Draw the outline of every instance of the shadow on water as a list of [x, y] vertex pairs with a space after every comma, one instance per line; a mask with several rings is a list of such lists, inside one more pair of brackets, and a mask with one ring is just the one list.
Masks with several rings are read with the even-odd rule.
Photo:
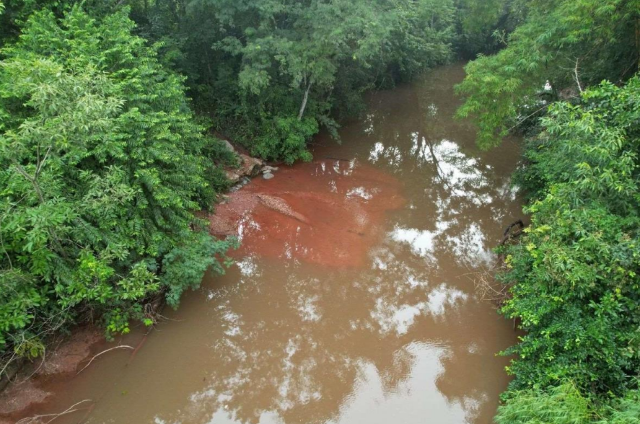
[[[460, 65], [440, 68], [426, 76], [423, 82], [371, 95], [368, 116], [341, 129], [342, 145], [338, 145], [320, 135], [314, 162], [277, 173], [274, 180], [248, 185], [247, 193], [276, 195], [314, 224], [313, 229], [294, 217], [278, 215], [263, 205], [242, 216], [254, 224], [242, 227], [245, 244], [237, 264], [224, 277], [207, 280], [200, 291], [187, 295], [179, 309], [154, 331], [129, 367], [125, 353], [106, 357], [59, 390], [52, 410], [60, 410], [84, 397], [98, 400], [88, 423], [252, 423], [387, 423], [489, 424], [496, 409], [499, 393], [506, 388], [505, 359], [494, 355], [516, 341], [511, 326], [475, 295], [471, 273], [490, 268], [495, 260], [491, 250], [499, 241], [503, 228], [519, 217], [519, 202], [508, 182], [518, 156], [517, 143], [508, 140], [501, 149], [484, 154], [474, 147], [473, 130], [468, 124], [451, 119], [458, 102], [451, 87], [463, 77]], [[367, 224], [346, 236], [342, 234], [357, 226], [353, 213], [332, 214], [326, 204], [341, 208], [357, 207], [365, 213]], [[331, 170], [350, 163], [356, 170], [350, 174]], [[357, 233], [372, 234], [363, 243]], [[342, 261], [347, 254], [361, 259]]]

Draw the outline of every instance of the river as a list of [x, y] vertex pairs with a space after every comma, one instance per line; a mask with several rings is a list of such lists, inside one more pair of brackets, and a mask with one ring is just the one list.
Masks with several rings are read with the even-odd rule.
[[[520, 217], [521, 205], [509, 182], [519, 156], [517, 141], [508, 139], [499, 149], [483, 153], [474, 146], [474, 132], [470, 124], [452, 119], [459, 102], [452, 87], [464, 77], [460, 64], [436, 69], [416, 83], [369, 95], [366, 116], [341, 128], [341, 145], [322, 134], [314, 140], [314, 162], [276, 171], [273, 181], [256, 180], [239, 192], [284, 199], [294, 211], [288, 216], [264, 206], [241, 223], [243, 248], [234, 254], [238, 262], [223, 277], [205, 278], [202, 288], [185, 296], [178, 311], [164, 311], [166, 317], [148, 337], [132, 361], [130, 351], [114, 351], [97, 358], [86, 370], [68, 382], [50, 384], [56, 399], [45, 409], [59, 412], [86, 398], [94, 407], [55, 420], [64, 423], [205, 424], [325, 423], [330, 424], [489, 424], [498, 405], [498, 397], [510, 381], [504, 370], [508, 360], [495, 354], [517, 341], [511, 323], [498, 316], [492, 304], [479, 298], [474, 283], [475, 273], [491, 269], [495, 260], [491, 250], [501, 239], [503, 228]], [[137, 343], [143, 329], [113, 343]]]

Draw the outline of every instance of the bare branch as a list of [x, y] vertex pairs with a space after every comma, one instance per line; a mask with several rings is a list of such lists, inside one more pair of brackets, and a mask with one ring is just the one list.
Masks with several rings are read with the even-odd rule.
[[15, 424], [29, 424], [42, 423], [43, 418], [48, 418], [53, 417], [45, 423], [48, 424], [60, 417], [68, 414], [82, 410], [83, 409], [73, 409], [77, 407], [77, 406], [87, 402], [94, 402], [90, 399], [85, 399], [79, 402], [78, 402], [71, 406], [61, 413], [53, 414], [36, 415], [36, 416], [25, 418], [20, 420]]
[[36, 192], [41, 203], [44, 203], [44, 199], [43, 194], [41, 190], [37, 181], [36, 177], [33, 177], [29, 174], [26, 171], [18, 162], [14, 160], [14, 168], [26, 179], [31, 183], [33, 187]]
[[36, 178], [38, 177], [51, 151], [53, 146], [49, 146], [42, 160], [43, 161], [39, 161], [37, 166], [36, 173]]
[[107, 349], [97, 354], [79, 371], [76, 375], [80, 374], [83, 371], [88, 367], [89, 367], [92, 362], [98, 357], [110, 351], [112, 351], [118, 349], [129, 349], [133, 350], [135, 349], [131, 346], [127, 345], [121, 345], [108, 349]]
[[577, 58], [576, 61], [574, 69], [574, 78], [578, 87], [580, 93], [583, 93], [583, 89], [580, 81], [579, 74], [579, 58]]

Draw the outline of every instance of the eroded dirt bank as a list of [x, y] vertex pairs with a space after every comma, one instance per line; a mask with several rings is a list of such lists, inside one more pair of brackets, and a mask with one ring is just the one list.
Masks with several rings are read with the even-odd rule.
[[[106, 343], [102, 331], [92, 325], [76, 329], [70, 337], [60, 337], [57, 343], [54, 343], [50, 352], [46, 352], [44, 356], [24, 366], [12, 379], [0, 395], [0, 424], [9, 423], [14, 423], [22, 418], [36, 415], [36, 411], [43, 409], [53, 402], [55, 397], [54, 384], [71, 380], [91, 359]], [[33, 420], [34, 424], [41, 421]], [[49, 421], [54, 417], [48, 417]]]
[[[114, 346], [106, 342], [102, 328], [90, 324], [75, 329], [68, 335], [57, 335], [43, 356], [32, 361], [23, 361], [12, 363], [11, 371], [6, 373], [0, 381], [0, 424], [13, 423], [22, 419], [32, 424], [52, 420], [56, 415], [30, 419], [27, 417], [38, 417], [37, 412], [44, 410], [55, 401], [56, 387], [72, 379], [93, 361], [104, 354], [121, 349], [130, 351], [133, 356], [141, 346], [144, 336], [139, 338], [136, 347], [120, 343]], [[222, 140], [230, 151], [235, 153], [238, 160], [238, 167], [225, 169], [228, 178], [234, 185], [234, 196], [239, 195], [239, 191], [253, 178], [278, 169], [266, 166], [264, 161], [247, 155], [245, 151], [239, 151], [228, 141]], [[74, 411], [91, 410], [93, 401], [89, 401], [70, 409]], [[215, 221], [215, 214], [209, 218]]]

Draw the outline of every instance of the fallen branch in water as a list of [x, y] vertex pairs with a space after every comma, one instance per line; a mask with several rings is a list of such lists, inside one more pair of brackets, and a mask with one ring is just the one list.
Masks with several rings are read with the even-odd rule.
[[79, 371], [76, 375], [80, 374], [83, 371], [88, 367], [89, 367], [92, 362], [98, 357], [110, 351], [112, 351], [118, 349], [122, 349], [124, 348], [133, 350], [134, 348], [130, 346], [126, 345], [121, 345], [108, 349], [107, 349], [97, 354]]
[[88, 409], [87, 407], [87, 411], [82, 418], [78, 422], [78, 424], [83, 423], [86, 421], [89, 416], [93, 411], [96, 405], [95, 401]]
[[[500, 244], [502, 247], [508, 241], [516, 238], [522, 235], [524, 230], [525, 226], [522, 220], [517, 220], [506, 228], [503, 235], [503, 239]], [[518, 229], [514, 230], [515, 227], [518, 227]]]
[[495, 280], [494, 276], [488, 272], [478, 272], [473, 279], [477, 291], [483, 300], [493, 302], [499, 306], [502, 305], [508, 296], [509, 292], [509, 285], [507, 285]]
[[64, 411], [60, 413], [54, 414], [50, 414], [38, 415], [31, 417], [21, 419], [15, 424], [29, 424], [42, 423], [44, 418], [52, 418], [44, 424], [48, 424], [60, 417], [74, 412], [80, 411], [86, 408], [74, 409], [79, 405], [88, 402], [94, 402], [90, 399], [86, 399], [76, 403], [68, 408]]
[[492, 303], [498, 308], [502, 306], [509, 296], [509, 290], [511, 285], [498, 281], [495, 277], [497, 270], [496, 268], [475, 270], [462, 275], [463, 276], [469, 278], [474, 284], [476, 293], [482, 301], [488, 301]]
[[136, 354], [147, 340], [148, 333], [144, 335], [144, 336], [137, 346], [133, 351], [130, 356], [129, 361], [128, 359], [127, 365], [129, 365], [133, 360]]

